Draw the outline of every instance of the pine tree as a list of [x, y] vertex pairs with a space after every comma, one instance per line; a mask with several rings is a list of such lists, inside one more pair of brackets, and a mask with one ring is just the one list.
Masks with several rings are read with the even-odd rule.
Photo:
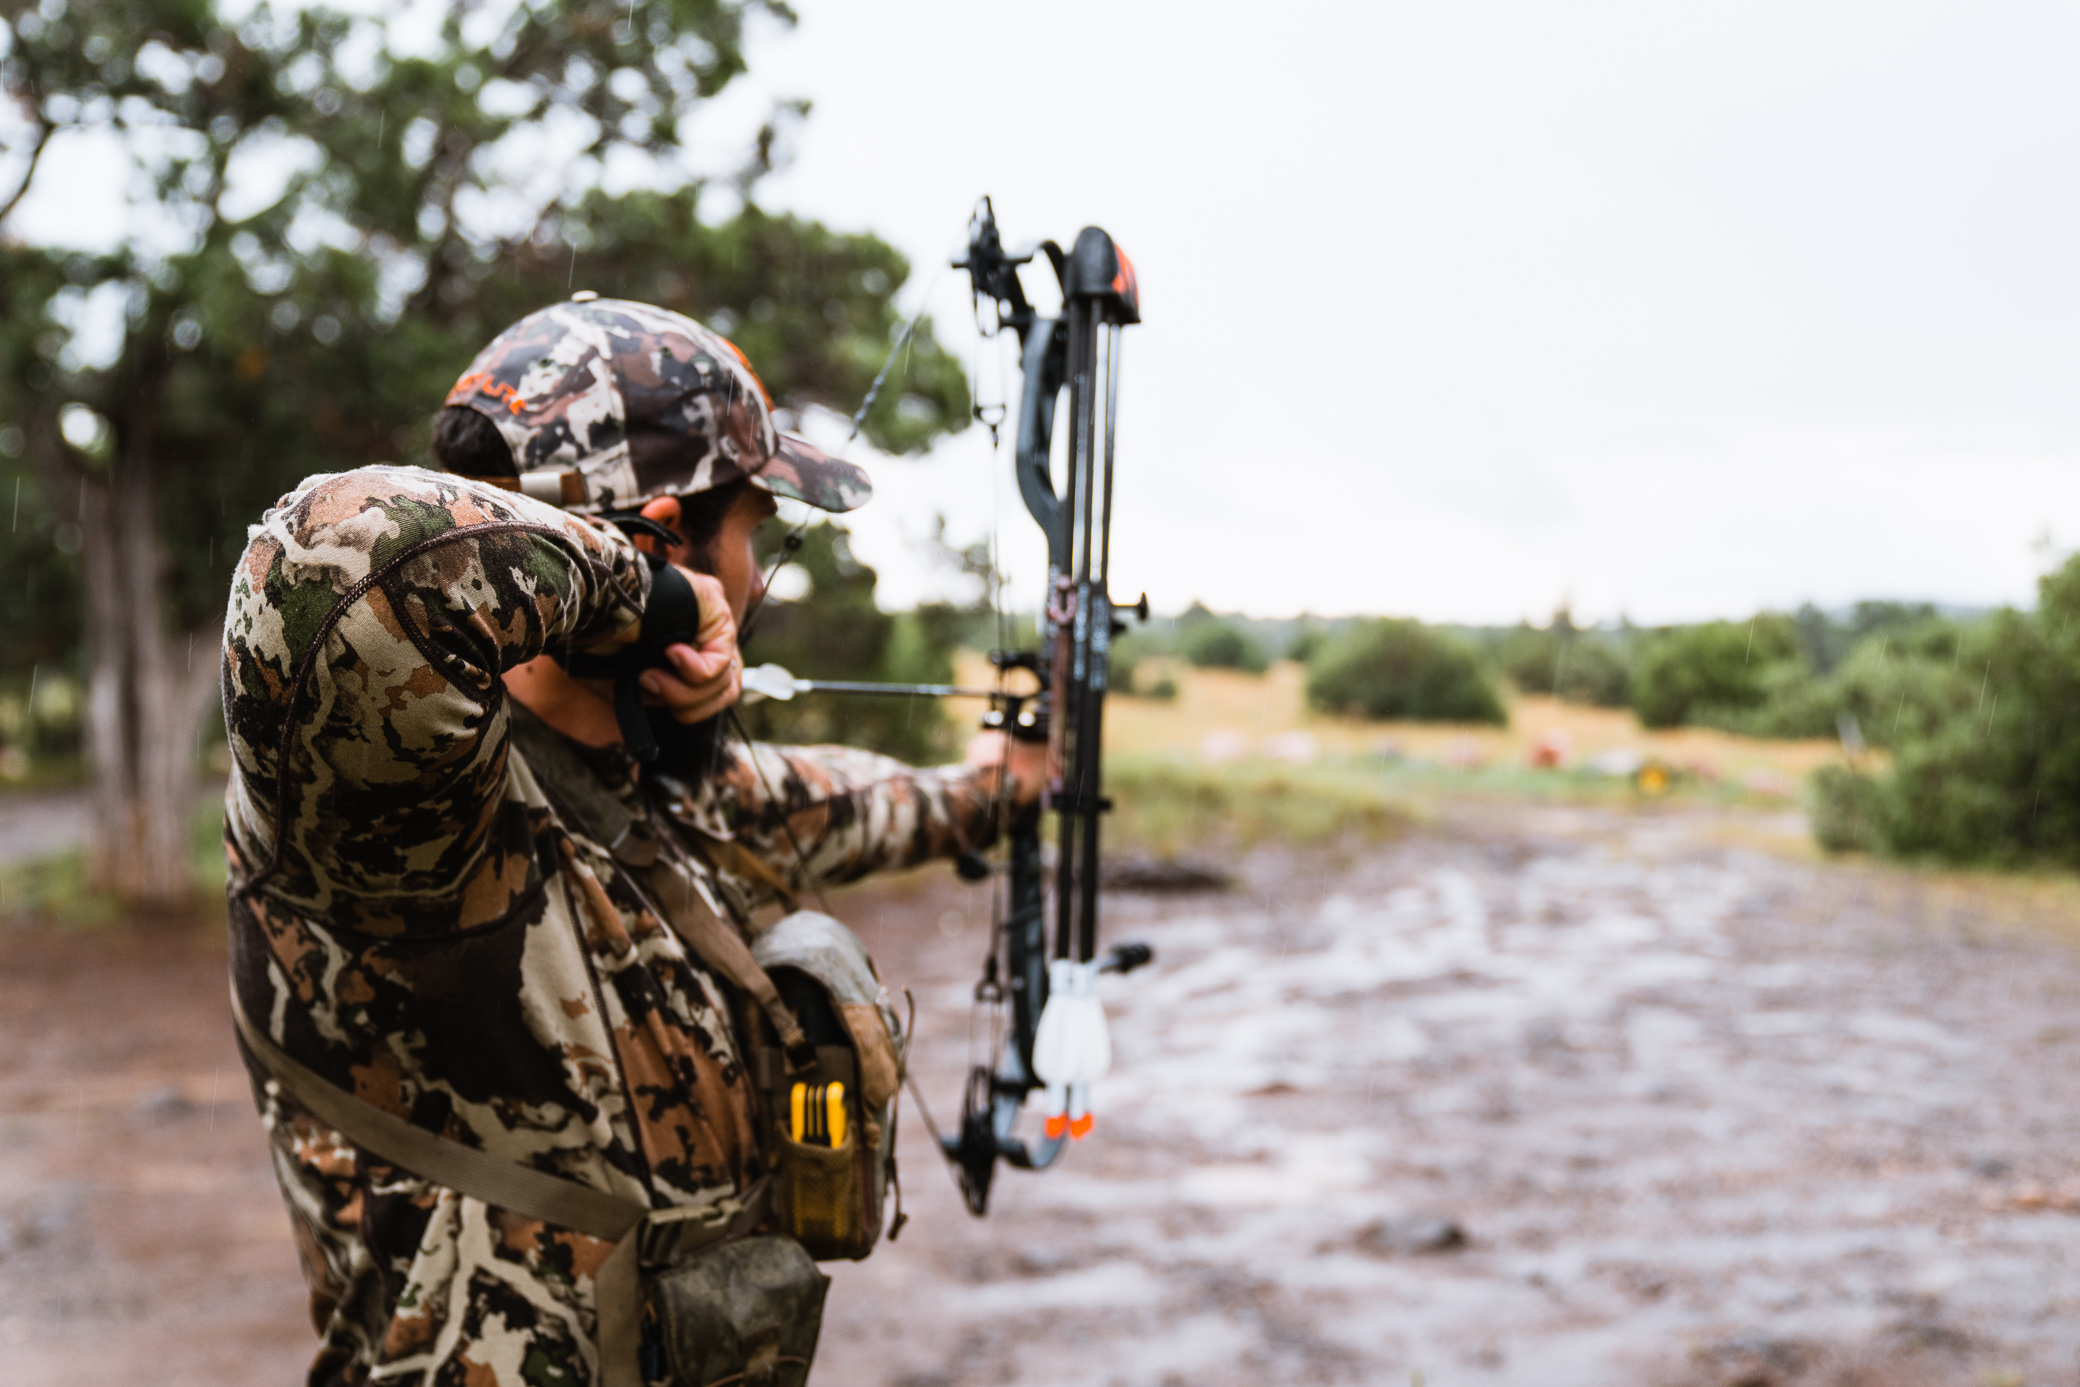
[[[453, 3], [430, 34], [402, 4], [370, 13], [206, 0], [46, 0], [0, 6], [0, 89], [14, 109], [0, 157], [0, 500], [21, 485], [23, 522], [0, 536], [7, 572], [39, 575], [46, 599], [0, 601], [0, 640], [17, 652], [70, 653], [87, 680], [85, 739], [96, 801], [90, 879], [133, 903], [176, 902], [190, 891], [188, 815], [197, 793], [197, 735], [214, 714], [222, 603], [247, 524], [302, 476], [380, 461], [423, 462], [427, 420], [474, 351], [507, 323], [576, 289], [657, 302], [710, 321], [740, 342], [784, 408], [853, 407], [889, 348], [907, 263], [882, 241], [760, 211], [753, 195], [808, 105], [780, 104], [732, 173], [697, 177], [691, 170], [700, 108], [744, 70], [745, 24], [756, 14], [792, 22], [781, 0], [530, 0], [510, 8]], [[92, 139], [114, 142], [143, 179], [128, 222], [94, 251], [28, 242], [9, 223], [40, 173]], [[866, 430], [885, 449], [912, 451], [968, 419], [965, 381], [924, 324]], [[78, 618], [67, 616], [65, 583], [76, 584]], [[703, 195], [727, 217], [697, 217]], [[640, 191], [608, 192], [609, 172]]]

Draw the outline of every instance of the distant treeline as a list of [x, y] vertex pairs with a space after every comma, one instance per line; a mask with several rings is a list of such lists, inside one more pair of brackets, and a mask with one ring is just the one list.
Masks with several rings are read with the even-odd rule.
[[[1564, 609], [1542, 626], [1446, 627], [1397, 618], [1255, 620], [1193, 608], [1134, 627], [1114, 644], [1113, 688], [1148, 698], [1175, 696], [1162, 656], [1198, 667], [1264, 671], [1275, 658], [1304, 664], [1309, 702], [1323, 711], [1370, 718], [1505, 723], [1504, 689], [1635, 711], [1647, 727], [1705, 726], [1752, 736], [1838, 738], [1848, 754], [1811, 783], [1815, 830], [1823, 846], [1963, 862], [2080, 864], [2080, 679], [2080, 557], [2042, 580], [2036, 610], [1946, 611], [1925, 603], [1865, 602], [1835, 613], [1814, 608], [1683, 626], [1578, 626]], [[996, 582], [985, 545], [958, 549], [935, 535], [931, 549], [967, 590], [956, 600], [889, 614], [875, 604], [876, 573], [854, 557], [842, 525], [812, 526], [796, 559], [795, 592], [768, 602], [747, 642], [747, 663], [773, 660], [811, 676], [941, 682], [951, 677], [956, 650], [1029, 642], [1031, 616], [999, 613], [988, 597]], [[807, 699], [745, 708], [740, 716], [754, 736], [851, 742], [918, 759], [952, 753], [965, 733], [930, 699]], [[0, 780], [23, 775], [32, 759], [64, 761], [76, 746], [80, 705], [74, 661], [62, 658], [0, 673]]]
[[1324, 711], [1372, 717], [1503, 723], [1501, 688], [1635, 711], [1647, 727], [1705, 726], [1751, 736], [1839, 738], [1846, 760], [1815, 775], [1811, 788], [1816, 835], [1824, 846], [1960, 862], [2080, 864], [2080, 630], [2080, 557], [2042, 580], [2036, 610], [1958, 611], [1923, 603], [1865, 601], [1838, 613], [1814, 608], [1677, 627], [1578, 627], [1564, 609], [1543, 626], [1445, 627], [1392, 618], [1253, 620], [1195, 608], [1123, 638], [1115, 660], [1115, 684], [1161, 696], [1160, 683], [1139, 678], [1140, 663], [1167, 654], [1201, 667], [1264, 669], [1274, 657], [1305, 663], [1309, 701]]

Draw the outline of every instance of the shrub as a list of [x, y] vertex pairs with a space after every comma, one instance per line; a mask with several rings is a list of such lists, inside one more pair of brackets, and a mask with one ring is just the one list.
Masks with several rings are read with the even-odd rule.
[[1764, 666], [1755, 682], [1760, 701], [1746, 706], [1712, 703], [1693, 705], [1685, 722], [1755, 737], [1786, 738], [1831, 737], [1837, 735], [1840, 709], [1837, 689], [1830, 681], [1818, 679], [1802, 660], [1786, 659]]
[[1108, 686], [1113, 692], [1134, 693], [1137, 673], [1141, 661], [1153, 652], [1146, 636], [1136, 633], [1116, 637], [1108, 649]]
[[1882, 811], [1882, 796], [1876, 781], [1843, 765], [1821, 766], [1809, 779], [1811, 818], [1815, 839], [1822, 849], [1831, 852], [1870, 851], [1880, 844], [1879, 816]]
[[1630, 701], [1631, 670], [1622, 653], [1608, 637], [1562, 624], [1563, 612], [1547, 629], [1521, 624], [1504, 636], [1495, 651], [1495, 667], [1522, 692], [1554, 695], [1568, 701], [1610, 707], [1626, 706]]
[[[1753, 706], [1704, 705], [1692, 708], [1687, 721], [1756, 737], [1836, 737], [1844, 718], [1852, 718], [1867, 744], [1890, 747], [1900, 740], [1924, 736], [1977, 698], [1980, 685], [1961, 668], [1963, 627], [1932, 617], [1864, 637], [1843, 656], [1837, 653], [1832, 677], [1821, 678], [1801, 660], [1777, 660], [1764, 667], [1758, 681], [1763, 698]], [[1902, 604], [1864, 603], [1857, 610], [1886, 607], [1913, 611]]]
[[1712, 708], [1721, 716], [1760, 706], [1769, 694], [1763, 675], [1774, 662], [1798, 659], [1797, 633], [1789, 618], [1764, 614], [1747, 623], [1715, 622], [1669, 629], [1650, 640], [1642, 650], [1633, 674], [1632, 703], [1644, 726], [1658, 728], [1678, 726], [1689, 720], [1694, 709]]
[[1867, 737], [1894, 750], [1890, 770], [1855, 784], [1836, 772], [1814, 777], [1815, 827], [1823, 846], [1855, 845], [1857, 813], [1868, 826], [1870, 844], [1893, 855], [1961, 862], [2017, 863], [2030, 860], [2080, 866], [2080, 724], [2071, 717], [2080, 700], [2080, 556], [2041, 580], [2039, 607], [2033, 614], [2006, 610], [1973, 627], [1928, 621], [1897, 643], [1897, 654], [1864, 643], [1846, 659], [1837, 683], [1845, 703], [1870, 708]]
[[1897, 635], [1888, 634], [1863, 640], [1843, 659], [1829, 683], [1834, 711], [1854, 716], [1871, 746], [1892, 747], [1929, 737], [1944, 723], [1977, 703], [1980, 684], [1964, 666], [1964, 649], [1971, 635], [1965, 627], [1936, 618]]
[[1858, 601], [1841, 620], [1807, 602], [1793, 616], [1801, 649], [1808, 664], [1822, 676], [1831, 674], [1851, 652], [1872, 635], [1901, 636], [1937, 618], [1932, 604], [1891, 601]]
[[1180, 654], [1195, 667], [1235, 669], [1256, 674], [1268, 668], [1268, 660], [1260, 644], [1244, 629], [1232, 621], [1217, 618], [1194, 623], [1185, 630], [1180, 643]]
[[1304, 619], [1302, 625], [1287, 644], [1282, 658], [1304, 664], [1310, 663], [1329, 643], [1329, 636], [1325, 630]]
[[1472, 648], [1457, 639], [1408, 619], [1381, 619], [1359, 624], [1319, 654], [1310, 668], [1306, 691], [1311, 705], [1325, 711], [1383, 719], [1394, 718], [1503, 724], [1507, 720], [1501, 701]]

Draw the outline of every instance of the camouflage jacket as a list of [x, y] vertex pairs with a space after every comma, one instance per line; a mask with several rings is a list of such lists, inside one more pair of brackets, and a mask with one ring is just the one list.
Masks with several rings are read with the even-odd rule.
[[[725, 1200], [762, 1173], [750, 1090], [725, 989], [652, 911], [603, 846], [560, 817], [512, 741], [502, 671], [547, 651], [608, 649], [636, 632], [648, 589], [648, 567], [618, 531], [521, 497], [416, 468], [376, 468], [309, 479], [256, 525], [232, 583], [222, 669], [234, 771], [226, 801], [234, 989], [246, 1013], [294, 1058], [363, 1099], [446, 1136], [659, 1208]], [[610, 1245], [503, 1211], [379, 1162], [297, 1107], [256, 1069], [255, 1085], [323, 1342], [309, 1381], [558, 1387], [596, 1381], [593, 1276]], [[692, 791], [656, 776], [640, 788], [623, 753], [586, 751], [596, 775], [741, 927], [773, 894], [737, 851], [799, 881], [796, 841], [819, 878], [835, 882], [979, 845], [993, 832], [983, 786], [959, 768], [924, 772], [852, 749], [760, 747], [726, 753], [716, 773]]]

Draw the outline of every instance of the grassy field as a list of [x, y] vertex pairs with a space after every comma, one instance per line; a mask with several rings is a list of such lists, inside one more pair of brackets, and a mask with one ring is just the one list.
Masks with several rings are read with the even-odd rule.
[[[1603, 752], [1631, 751], [1707, 783], [1730, 782], [1765, 793], [1796, 794], [1797, 782], [1818, 765], [1842, 758], [1841, 747], [1832, 740], [1772, 741], [1695, 728], [1649, 731], [1627, 710], [1591, 708], [1536, 695], [1509, 698], [1510, 726], [1365, 721], [1324, 715], [1306, 708], [1303, 666], [1283, 661], [1262, 675], [1195, 669], [1175, 661], [1150, 660], [1140, 680], [1146, 686], [1167, 675], [1179, 688], [1174, 700], [1117, 695], [1107, 703], [1107, 752], [1183, 758], [1210, 765], [1253, 760], [1294, 763], [1340, 758], [1403, 759], [1471, 770], [1531, 766], [1533, 749], [1543, 740], [1557, 737], [1563, 749], [1559, 769], [1577, 768]], [[959, 680], [972, 686], [988, 684], [992, 674], [979, 654], [961, 659]], [[955, 700], [955, 717], [979, 716], [980, 701]]]
[[[1649, 733], [1626, 711], [1580, 707], [1541, 696], [1512, 698], [1509, 727], [1359, 721], [1316, 714], [1305, 706], [1302, 667], [1285, 662], [1258, 676], [1154, 661], [1144, 680], [1169, 676], [1179, 691], [1173, 700], [1119, 695], [1107, 703], [1108, 791], [1117, 802], [1110, 841], [1164, 857], [1205, 856], [1267, 840], [1307, 844], [1388, 839], [1431, 817], [1445, 800], [1472, 794], [1562, 802], [1650, 805], [1656, 798], [1795, 808], [1806, 772], [1843, 754], [1835, 743], [1764, 741], [1693, 728]], [[85, 880], [77, 851], [0, 867], [0, 914], [36, 913], [89, 921], [115, 911]], [[221, 889], [220, 819], [213, 809], [197, 816], [197, 858], [209, 896]], [[1592, 761], [1616, 751], [1666, 769], [1666, 793], [1646, 795], [1631, 776], [1593, 768]], [[980, 654], [960, 659], [958, 682], [986, 688], [994, 678]], [[947, 711], [957, 726], [973, 726], [984, 708], [981, 700], [952, 700]], [[1557, 755], [1555, 765], [1534, 765], [1540, 746]]]
[[[1660, 798], [1794, 810], [1808, 772], [1844, 756], [1835, 741], [1766, 741], [1697, 728], [1649, 732], [1630, 711], [1584, 707], [1543, 696], [1512, 696], [1508, 727], [1361, 720], [1318, 714], [1305, 705], [1303, 667], [1287, 661], [1259, 676], [1151, 660], [1141, 676], [1145, 688], [1166, 675], [1179, 690], [1174, 700], [1118, 695], [1107, 704], [1108, 788], [1119, 802], [1118, 831], [1124, 840], [1166, 856], [1223, 841], [1251, 842], [1272, 836], [1302, 843], [1345, 835], [1389, 836], [1448, 797], [1485, 794], [1559, 802], [1650, 803]], [[988, 683], [989, 671], [978, 655], [961, 661], [961, 682]], [[952, 710], [963, 721], [979, 715], [980, 703]], [[1626, 767], [1654, 768], [1644, 779]]]

